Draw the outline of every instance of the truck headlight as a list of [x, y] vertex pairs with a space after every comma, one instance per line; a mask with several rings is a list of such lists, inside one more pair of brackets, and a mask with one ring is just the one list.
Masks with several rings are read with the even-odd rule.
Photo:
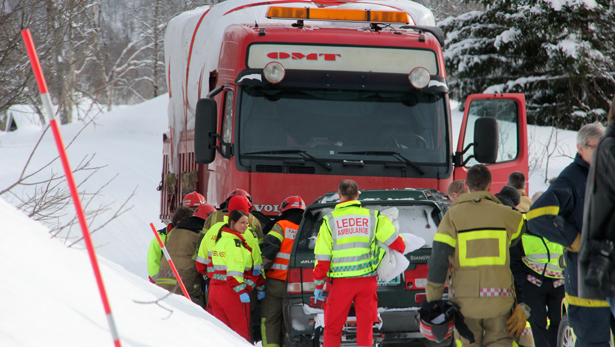
[[263, 74], [266, 80], [273, 84], [276, 84], [282, 81], [285, 76], [285, 70], [282, 64], [278, 62], [270, 62], [265, 66], [263, 70]]
[[413, 69], [409, 75], [409, 80], [412, 86], [413, 86], [417, 89], [421, 89], [427, 87], [430, 81], [430, 75], [427, 69], [421, 67], [417, 67]]

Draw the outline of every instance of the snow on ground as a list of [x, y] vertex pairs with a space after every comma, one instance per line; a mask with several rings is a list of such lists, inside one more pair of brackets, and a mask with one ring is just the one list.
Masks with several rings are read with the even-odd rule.
[[[113, 344], [87, 252], [79, 249], [69, 249], [56, 239], [50, 239], [47, 228], [29, 218], [0, 198], [0, 218], [3, 222], [3, 231], [0, 251], [2, 255], [3, 279], [0, 283], [2, 302], [0, 312], [0, 343], [3, 347], [18, 346], [109, 346]], [[136, 302], [151, 302], [165, 296], [167, 292], [135, 275], [113, 262], [102, 257], [98, 257], [111, 308], [123, 346], [250, 346], [245, 340], [183, 296], [172, 295], [161, 302], [162, 308], [154, 303], [142, 304]]]
[[[245, 342], [222, 324], [183, 297], [173, 295], [160, 303], [173, 314], [155, 304], [139, 304], [134, 301], [152, 301], [163, 297], [166, 292], [147, 281], [146, 254], [149, 243], [153, 236], [148, 224], [153, 221], [158, 228], [163, 225], [158, 221], [160, 194], [156, 189], [161, 178], [162, 150], [162, 135], [167, 129], [167, 94], [135, 106], [118, 108], [100, 116], [78, 136], [68, 151], [73, 169], [83, 157], [97, 153], [92, 160], [92, 166], [105, 166], [79, 187], [93, 193], [104, 185], [102, 193], [90, 206], [112, 204], [115, 210], [135, 191], [135, 195], [127, 204], [133, 208], [93, 234], [92, 238], [97, 251], [109, 297], [123, 345], [128, 346], [165, 346], [197, 344], [238, 346]], [[18, 205], [17, 197], [6, 194], [0, 200], [0, 220], [4, 221], [0, 251], [4, 271], [0, 291], [3, 298], [0, 311], [0, 346], [80, 346], [107, 346], [112, 343], [103, 309], [87, 254], [82, 243], [66, 248], [82, 234], [78, 228], [52, 239], [46, 227], [29, 219], [9, 204]], [[545, 178], [555, 177], [572, 160], [566, 156], [576, 153], [575, 141], [576, 133], [532, 126], [529, 130], [532, 172], [530, 179], [530, 194], [546, 188]], [[0, 157], [4, 159], [0, 177], [0, 191], [15, 182], [41, 133], [39, 128], [22, 124], [17, 132], [0, 134]], [[50, 131], [44, 137], [30, 164], [29, 173], [39, 168], [58, 155]], [[80, 122], [61, 126], [65, 144], [69, 143], [83, 127]], [[462, 114], [457, 109], [457, 103], [453, 103], [453, 138], [456, 145]], [[114, 212], [110, 211], [90, 222], [92, 230]], [[32, 194], [32, 186], [15, 190], [16, 195]], [[51, 169], [46, 169], [33, 180], [49, 177]], [[74, 209], [70, 205], [63, 220], [74, 216]], [[62, 172], [59, 163], [53, 163], [53, 173]], [[86, 176], [80, 173], [76, 178], [80, 183]], [[549, 152], [544, 154], [547, 143]], [[105, 184], [117, 175], [111, 183]]]

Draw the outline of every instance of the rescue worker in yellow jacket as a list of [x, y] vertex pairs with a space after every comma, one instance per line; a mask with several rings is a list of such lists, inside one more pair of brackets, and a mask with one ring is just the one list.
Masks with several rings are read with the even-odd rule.
[[483, 346], [517, 346], [516, 341], [521, 335], [526, 326], [529, 311], [524, 304], [516, 304], [513, 283], [513, 278], [510, 268], [509, 246], [518, 242], [525, 229], [525, 223], [523, 215], [502, 204], [490, 192], [492, 179], [490, 170], [485, 165], [475, 165], [467, 171], [466, 183], [469, 193], [459, 197], [445, 215], [434, 238], [432, 252], [429, 260], [426, 293], [428, 301], [441, 300], [450, 265], [452, 264], [451, 277], [449, 285], [449, 299], [459, 305], [467, 325], [474, 335], [475, 341], [472, 345], [456, 332], [455, 336], [459, 345], [476, 347]]
[[348, 179], [339, 182], [338, 189], [340, 203], [335, 206], [335, 210], [324, 216], [318, 235], [314, 252], [316, 261], [314, 272], [315, 292], [314, 302], [323, 301], [322, 295], [327, 276], [331, 279], [329, 283], [329, 292], [324, 310], [325, 322], [323, 347], [340, 347], [342, 330], [353, 302], [355, 307], [357, 324], [357, 346], [373, 346], [373, 324], [377, 318], [377, 267], [385, 253], [376, 244], [376, 240], [401, 253], [405, 251], [405, 244], [393, 225], [386, 217], [380, 215], [378, 211], [363, 208], [358, 200], [359, 188], [355, 181]]
[[264, 347], [280, 347], [284, 335], [283, 300], [286, 288], [286, 284], [289, 261], [292, 247], [306, 206], [304, 200], [299, 196], [290, 196], [285, 199], [280, 206], [281, 214], [276, 220], [270, 231], [264, 230], [266, 234], [263, 256], [272, 261], [266, 270], [266, 295], [261, 304], [262, 334]]
[[[249, 204], [249, 211], [252, 207], [252, 198], [245, 190], [241, 189], [235, 189], [230, 193], [225, 202], [220, 205], [220, 210], [211, 214], [209, 218], [205, 222], [203, 229], [207, 232], [214, 224], [224, 221], [224, 217], [228, 215], [229, 211], [233, 211], [229, 207], [230, 200], [235, 196], [244, 197], [248, 200]], [[258, 241], [259, 246], [262, 247], [264, 242], [264, 238], [261, 225], [259, 221], [255, 216], [248, 212], [249, 216], [249, 228], [251, 232]]]
[[249, 294], [254, 288], [264, 285], [264, 278], [261, 274], [254, 276], [253, 269], [252, 250], [243, 236], [248, 228], [248, 217], [246, 213], [240, 210], [232, 210], [228, 217], [228, 222], [218, 231], [212, 253], [212, 262], [215, 270], [210, 283], [210, 311], [213, 315], [250, 342], [250, 298]]
[[[228, 223], [228, 215], [223, 215], [223, 220], [215, 224], [206, 231], [203, 228], [196, 259], [196, 267], [198, 272], [202, 274], [204, 278], [211, 280], [214, 270], [212, 262], [212, 254], [216, 239], [220, 229]], [[262, 257], [258, 241], [253, 232], [252, 233], [249, 226], [247, 232], [242, 235], [250, 247], [253, 261], [253, 271], [255, 276], [262, 272]], [[249, 208], [249, 202], [244, 196], [233, 196], [228, 203], [228, 207], [231, 211], [236, 210], [240, 210], [248, 214]], [[252, 300], [251, 305], [252, 311], [255, 310], [257, 300], [262, 300], [265, 294], [264, 287], [260, 291], [251, 293]], [[207, 310], [210, 311], [211, 306], [208, 304]]]

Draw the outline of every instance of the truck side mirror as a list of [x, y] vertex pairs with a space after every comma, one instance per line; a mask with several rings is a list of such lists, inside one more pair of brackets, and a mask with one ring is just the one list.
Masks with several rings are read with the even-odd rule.
[[195, 160], [197, 164], [209, 164], [214, 161], [216, 152], [217, 118], [217, 104], [215, 100], [208, 98], [204, 98], [197, 101], [195, 120], [195, 137], [194, 141], [195, 147]]
[[496, 118], [486, 117], [481, 117], [475, 121], [474, 138], [474, 155], [477, 162], [489, 164], [495, 163], [497, 159], [498, 151], [499, 134], [498, 129], [498, 124]]

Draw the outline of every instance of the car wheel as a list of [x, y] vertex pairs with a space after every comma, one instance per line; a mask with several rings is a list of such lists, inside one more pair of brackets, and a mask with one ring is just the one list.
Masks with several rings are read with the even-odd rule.
[[575, 343], [575, 338], [569, 323], [568, 315], [566, 313], [562, 318], [560, 322], [558, 330], [557, 343], [557, 347], [574, 347]]

